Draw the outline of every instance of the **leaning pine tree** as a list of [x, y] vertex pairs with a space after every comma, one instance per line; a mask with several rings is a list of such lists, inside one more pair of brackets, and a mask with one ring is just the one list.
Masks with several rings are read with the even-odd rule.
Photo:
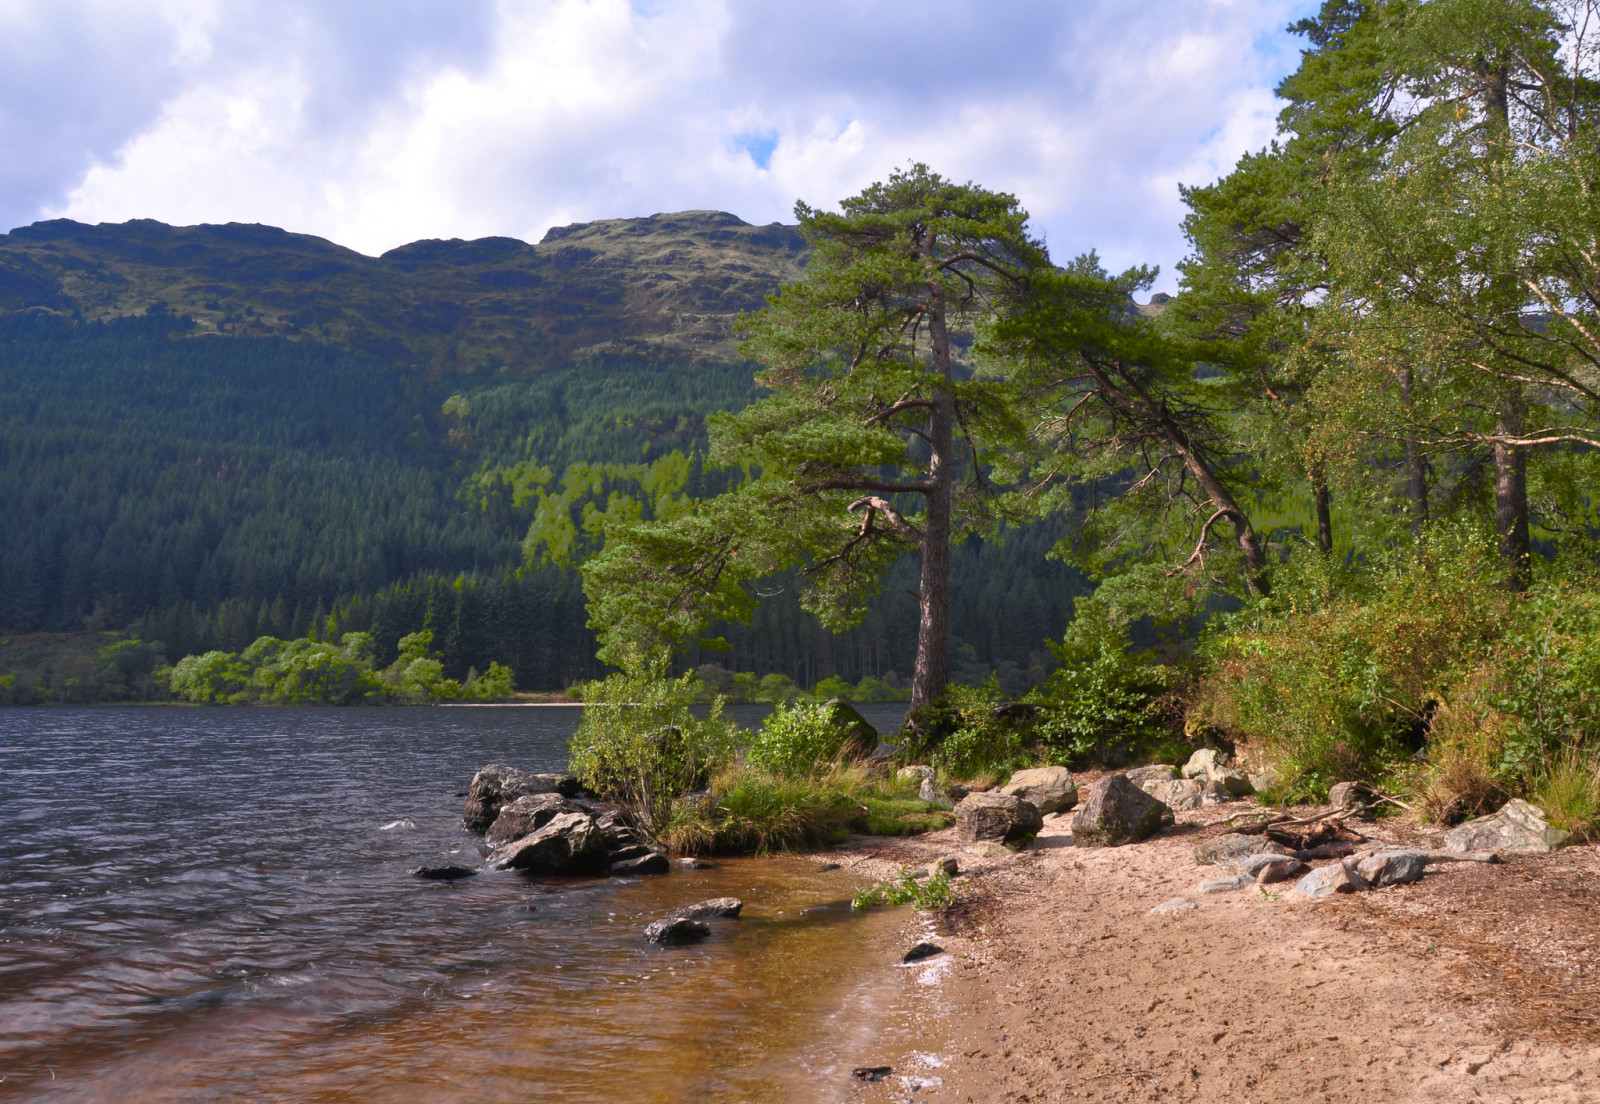
[[985, 468], [1027, 434], [1003, 380], [983, 378], [965, 357], [988, 324], [1025, 302], [1031, 276], [1049, 263], [1015, 197], [947, 181], [919, 164], [842, 202], [839, 214], [796, 205], [801, 231], [812, 248], [806, 278], [771, 297], [767, 308], [747, 319], [745, 353], [766, 366], [757, 378], [773, 394], [742, 411], [712, 420], [711, 459], [751, 474], [740, 487], [671, 522], [638, 524], [608, 533], [607, 547], [583, 569], [594, 627], [600, 631], [602, 659], [625, 666], [660, 662], [676, 646], [700, 640], [714, 622], [748, 619], [760, 580], [792, 571], [804, 589], [803, 604], [836, 631], [858, 623], [888, 567], [909, 549], [921, 557], [919, 631], [912, 708], [937, 700], [948, 681], [950, 544], [994, 515]]

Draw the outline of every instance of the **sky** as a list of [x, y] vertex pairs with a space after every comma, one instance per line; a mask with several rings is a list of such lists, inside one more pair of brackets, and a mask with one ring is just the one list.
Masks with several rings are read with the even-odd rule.
[[1271, 88], [1297, 64], [1300, 42], [1284, 26], [1317, 6], [1305, 0], [194, 0], [0, 0], [0, 228], [59, 216], [93, 223], [152, 217], [169, 223], [260, 222], [318, 235], [372, 255], [419, 238], [506, 235], [536, 242], [553, 225], [688, 209], [728, 210], [750, 222], [791, 221], [796, 199], [824, 208], [912, 162], [1018, 196], [1059, 261], [1094, 247], [1111, 268], [1159, 263], [1166, 291], [1184, 251], [1178, 185], [1211, 182], [1272, 137], [1277, 109]]

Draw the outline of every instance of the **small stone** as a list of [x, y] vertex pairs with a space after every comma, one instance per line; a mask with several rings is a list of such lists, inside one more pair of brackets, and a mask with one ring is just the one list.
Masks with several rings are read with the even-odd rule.
[[626, 876], [660, 874], [668, 873], [671, 865], [665, 855], [647, 849], [646, 853], [622, 859], [615, 859], [611, 861], [608, 872], [614, 876]]
[[1444, 849], [1455, 853], [1481, 850], [1514, 851], [1551, 851], [1563, 845], [1572, 833], [1547, 824], [1544, 811], [1521, 799], [1513, 799], [1494, 814], [1467, 821], [1445, 834]]
[[871, 1083], [879, 1082], [890, 1076], [893, 1068], [889, 1066], [878, 1066], [876, 1067], [857, 1067], [852, 1070], [852, 1077], [856, 1080]]
[[902, 959], [902, 963], [912, 963], [924, 960], [945, 953], [943, 948], [929, 942], [918, 942], [907, 951]]
[[699, 942], [709, 937], [711, 933], [711, 927], [703, 922], [682, 917], [673, 917], [656, 921], [647, 926], [645, 930], [645, 938], [651, 942], [666, 945], [678, 945]]
[[1254, 791], [1254, 787], [1247, 773], [1241, 769], [1232, 767], [1222, 767], [1213, 771], [1209, 779], [1212, 784], [1222, 787], [1231, 797], [1242, 797], [1251, 795]]
[[1322, 898], [1338, 894], [1354, 893], [1366, 888], [1366, 882], [1341, 862], [1335, 862], [1306, 874], [1294, 887], [1293, 892], [1299, 895], [1315, 898]]
[[1267, 767], [1249, 776], [1249, 780], [1254, 791], [1258, 793], [1263, 793], [1277, 789], [1282, 783], [1281, 775], [1275, 768]]
[[972, 787], [961, 784], [952, 784], [948, 789], [948, 794], [953, 802], [958, 802], [973, 791]]
[[705, 900], [680, 909], [677, 914], [679, 918], [695, 920], [720, 919], [737, 919], [742, 909], [742, 901], [734, 897], [725, 897]]
[[1016, 771], [1000, 789], [1000, 793], [1017, 796], [1033, 804], [1042, 815], [1068, 810], [1077, 804], [1078, 797], [1077, 788], [1068, 770], [1060, 765]]
[[1285, 847], [1261, 835], [1248, 835], [1241, 833], [1227, 833], [1206, 841], [1196, 846], [1193, 853], [1196, 862], [1203, 865], [1220, 865], [1234, 863], [1250, 855], [1265, 853], [1288, 856], [1291, 852]]
[[1236, 875], [1218, 876], [1205, 879], [1200, 882], [1195, 891], [1198, 894], [1206, 894], [1235, 891], [1255, 884], [1256, 878], [1249, 874], [1242, 873]]
[[1157, 905], [1149, 910], [1146, 915], [1151, 916], [1167, 915], [1194, 910], [1198, 908], [1197, 903], [1185, 897], [1177, 897]]
[[1202, 806], [1213, 806], [1231, 802], [1236, 799], [1236, 794], [1219, 781], [1209, 781], [1203, 785], [1200, 797]]
[[1329, 803], [1335, 808], [1340, 809], [1363, 810], [1368, 806], [1376, 792], [1366, 783], [1347, 781], [1336, 783], [1329, 789]]
[[1381, 888], [1414, 883], [1422, 878], [1426, 862], [1424, 856], [1410, 850], [1397, 849], [1393, 850], [1381, 850], [1354, 863], [1356, 873], [1374, 888]]
[[946, 856], [931, 864], [928, 868], [929, 877], [941, 872], [952, 877], [959, 873], [959, 863], [956, 857]]
[[1146, 788], [1146, 783], [1171, 781], [1179, 777], [1177, 768], [1170, 765], [1158, 764], [1135, 768], [1125, 772], [1130, 782], [1141, 788]]
[[419, 866], [410, 871], [412, 876], [425, 880], [439, 880], [444, 881], [465, 879], [476, 875], [477, 871], [471, 868], [455, 864], [435, 864]]

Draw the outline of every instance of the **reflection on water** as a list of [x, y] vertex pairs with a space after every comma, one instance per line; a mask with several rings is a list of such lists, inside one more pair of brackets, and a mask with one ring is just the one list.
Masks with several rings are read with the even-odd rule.
[[[825, 1100], [844, 1095], [850, 1065], [870, 1064], [893, 1045], [909, 995], [905, 973], [888, 967], [909, 916], [886, 911], [854, 917], [847, 906], [854, 880], [797, 858], [719, 860], [715, 867], [646, 879], [530, 881], [517, 874], [484, 875], [459, 883], [420, 883], [406, 872], [425, 861], [477, 862], [479, 842], [459, 829], [460, 793], [478, 765], [499, 760], [534, 769], [560, 769], [576, 709], [405, 709], [397, 710], [0, 709], [0, 1095], [56, 1100], [558, 1101]], [[665, 950], [642, 943], [641, 927], [683, 903], [722, 894], [744, 898], [747, 912], [703, 946]], [[819, 1023], [837, 1036], [837, 1048], [816, 1038]]]

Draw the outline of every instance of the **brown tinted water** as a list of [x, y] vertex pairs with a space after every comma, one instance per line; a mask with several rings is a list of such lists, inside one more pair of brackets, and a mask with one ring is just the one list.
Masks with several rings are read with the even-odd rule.
[[[536, 769], [559, 768], [576, 710], [91, 710], [0, 710], [0, 1098], [90, 1101], [770, 1101], [842, 1099], [851, 1066], [876, 1064], [908, 1046], [915, 980], [893, 964], [912, 918], [903, 912], [851, 913], [852, 877], [796, 857], [717, 860], [714, 867], [651, 878], [544, 881], [498, 873], [451, 884], [418, 882], [406, 872], [424, 861], [476, 861], [480, 843], [459, 829], [460, 790], [483, 761], [508, 761]], [[642, 942], [642, 926], [685, 903], [723, 894], [743, 898], [746, 913], [701, 946], [663, 950]]]

